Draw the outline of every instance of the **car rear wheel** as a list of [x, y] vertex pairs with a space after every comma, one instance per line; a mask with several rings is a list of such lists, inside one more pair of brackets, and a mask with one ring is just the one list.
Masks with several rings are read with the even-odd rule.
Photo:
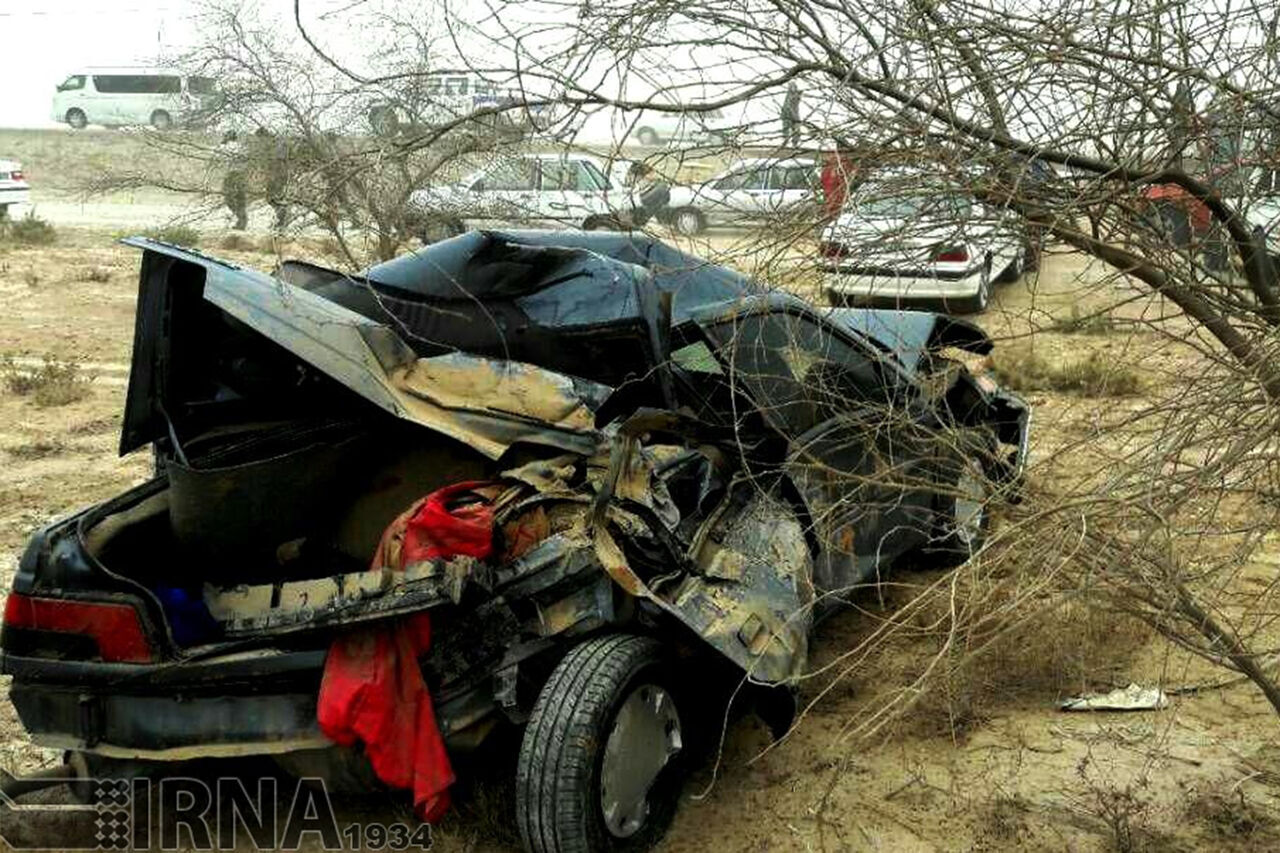
[[703, 216], [696, 210], [691, 208], [687, 208], [677, 212], [672, 221], [677, 232], [686, 236], [693, 236], [702, 232], [706, 226]]
[[661, 644], [650, 638], [627, 635], [609, 635], [582, 642], [561, 661], [541, 691], [525, 731], [517, 769], [516, 792], [517, 823], [525, 848], [534, 853], [581, 853], [647, 849], [664, 834], [674, 814], [684, 775], [683, 725], [670, 665]]
[[1019, 253], [1000, 274], [997, 281], [1004, 283], [1009, 283], [1017, 281], [1022, 275], [1025, 253], [1021, 250]]
[[656, 131], [649, 127], [642, 127], [636, 133], [637, 140], [643, 145], [650, 146], [656, 146], [660, 140]]
[[162, 132], [170, 130], [173, 126], [173, 120], [170, 114], [164, 110], [155, 110], [150, 117], [150, 123], [153, 129]]
[[83, 111], [79, 109], [73, 108], [67, 112], [65, 118], [68, 125], [72, 128], [78, 130], [84, 129], [88, 125], [87, 117]]

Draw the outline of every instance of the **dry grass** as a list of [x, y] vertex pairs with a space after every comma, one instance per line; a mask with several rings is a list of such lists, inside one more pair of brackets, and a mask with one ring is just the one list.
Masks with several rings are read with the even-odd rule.
[[218, 244], [218, 248], [227, 251], [250, 252], [259, 250], [258, 244], [250, 237], [244, 234], [236, 232], [232, 232], [222, 237]]
[[95, 266], [86, 268], [80, 272], [77, 278], [78, 281], [103, 284], [108, 283], [111, 279], [113, 274], [111, 268], [100, 266]]
[[60, 455], [67, 450], [67, 445], [59, 438], [42, 437], [23, 444], [16, 445], [6, 448], [7, 452], [14, 458], [25, 461], [31, 461]]
[[38, 407], [45, 408], [65, 405], [79, 401], [88, 396], [92, 377], [85, 375], [79, 364], [73, 361], [62, 361], [46, 356], [42, 365], [33, 367], [18, 365], [12, 357], [6, 357], [0, 364], [0, 373], [6, 389], [12, 394], [30, 397]]
[[1056, 362], [1043, 358], [1028, 347], [1015, 347], [1000, 350], [993, 354], [991, 362], [998, 380], [1007, 387], [1016, 391], [1038, 391], [1077, 392], [1089, 397], [1128, 396], [1140, 393], [1144, 387], [1142, 379], [1135, 368], [1109, 358], [1097, 350], [1082, 358], [1077, 358]]
[[1275, 814], [1245, 795], [1243, 786], [1231, 784], [1224, 780], [1220, 785], [1206, 790], [1191, 791], [1186, 808], [1186, 818], [1219, 839], [1259, 840], [1265, 839], [1271, 843], [1266, 845], [1268, 849], [1274, 849], [1280, 822]]

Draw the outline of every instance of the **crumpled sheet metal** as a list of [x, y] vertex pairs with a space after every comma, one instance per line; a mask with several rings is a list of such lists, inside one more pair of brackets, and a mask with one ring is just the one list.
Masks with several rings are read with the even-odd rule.
[[[592, 548], [599, 565], [627, 594], [650, 601], [694, 631], [756, 681], [775, 684], [795, 680], [805, 669], [813, 603], [812, 556], [800, 521], [790, 506], [745, 480], [737, 488], [751, 491], [746, 499], [728, 500], [728, 510], [709, 519], [697, 553], [690, 556], [687, 572], [677, 565], [651, 588], [632, 567], [621, 544], [633, 537], [650, 538], [646, 521], [626, 508], [627, 502], [643, 507], [671, 531], [681, 518], [655, 468], [665, 448], [630, 444], [624, 459], [612, 459], [619, 444], [605, 442], [594, 457], [585, 461], [586, 477], [576, 488], [569, 482], [576, 469], [570, 457], [534, 462], [504, 473], [505, 477], [527, 483], [545, 493], [576, 501], [579, 520], [563, 541]], [[586, 490], [596, 497], [607, 488], [610, 494], [601, 514]]]
[[608, 394], [607, 387], [573, 378], [529, 364], [455, 353], [410, 361], [392, 370], [387, 378], [409, 418], [463, 441], [495, 460], [516, 441], [527, 440], [587, 453], [600, 441], [594, 425], [594, 409]]
[[1146, 687], [1131, 682], [1128, 686], [1116, 689], [1104, 694], [1093, 694], [1064, 700], [1059, 706], [1061, 711], [1128, 711], [1159, 710], [1168, 706], [1168, 697], [1160, 688]]

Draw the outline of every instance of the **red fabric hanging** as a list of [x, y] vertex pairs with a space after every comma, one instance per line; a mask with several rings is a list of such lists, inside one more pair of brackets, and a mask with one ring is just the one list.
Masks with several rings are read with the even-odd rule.
[[[387, 786], [412, 790], [416, 814], [425, 821], [436, 822], [449, 807], [448, 789], [455, 779], [418, 661], [430, 646], [430, 615], [423, 611], [399, 622], [354, 631], [334, 640], [327, 655], [317, 708], [317, 719], [322, 732], [337, 744], [349, 746], [361, 741], [375, 773]], [[442, 488], [412, 506], [386, 529], [373, 561], [372, 570], [381, 571], [388, 566], [400, 572], [413, 563], [462, 555], [484, 559], [492, 553], [493, 499], [501, 487], [485, 482], [465, 482]]]

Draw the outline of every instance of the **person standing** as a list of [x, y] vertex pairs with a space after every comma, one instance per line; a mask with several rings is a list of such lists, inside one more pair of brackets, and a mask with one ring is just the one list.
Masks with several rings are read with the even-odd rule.
[[632, 228], [640, 228], [666, 208], [670, 200], [670, 189], [668, 184], [660, 179], [648, 163], [636, 162], [631, 165], [624, 182], [631, 189], [632, 207], [627, 225]]
[[799, 141], [800, 131], [800, 111], [801, 97], [800, 90], [793, 80], [788, 86], [782, 105], [781, 114], [784, 140], [784, 144], [790, 146], [796, 145]]
[[225, 163], [225, 172], [222, 182], [222, 193], [225, 205], [235, 217], [234, 230], [244, 231], [247, 227], [247, 203], [248, 179], [244, 148], [239, 141], [237, 131], [231, 130], [226, 132], [217, 150], [218, 155]]
[[260, 128], [255, 132], [260, 144], [257, 155], [265, 172], [265, 197], [275, 214], [274, 228], [280, 229], [287, 225], [289, 217], [289, 208], [287, 196], [289, 159], [288, 143], [284, 138], [275, 136], [265, 128]]

